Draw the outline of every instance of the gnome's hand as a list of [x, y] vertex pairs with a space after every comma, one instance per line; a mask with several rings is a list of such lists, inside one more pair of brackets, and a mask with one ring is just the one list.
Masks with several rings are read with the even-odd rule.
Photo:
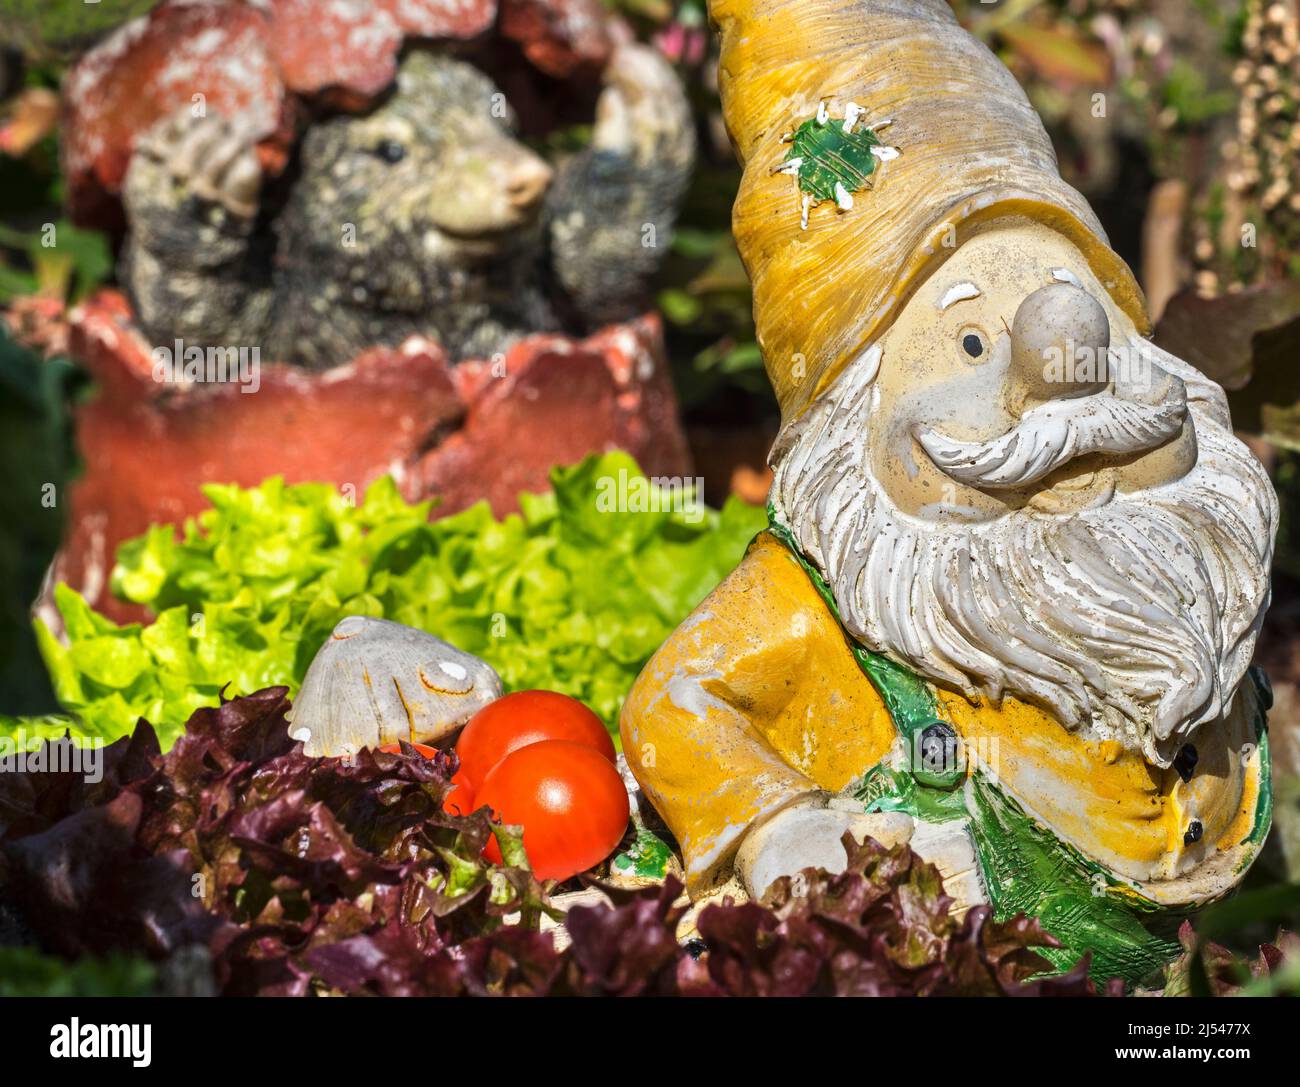
[[841, 839], [845, 831], [850, 831], [859, 843], [868, 836], [888, 847], [910, 840], [914, 827], [912, 817], [900, 812], [870, 813], [833, 806], [823, 806], [825, 800], [818, 798], [784, 809], [750, 832], [737, 854], [736, 868], [750, 897], [760, 899], [774, 881], [783, 875], [793, 875], [807, 867], [822, 868], [832, 873], [843, 872], [848, 859]]

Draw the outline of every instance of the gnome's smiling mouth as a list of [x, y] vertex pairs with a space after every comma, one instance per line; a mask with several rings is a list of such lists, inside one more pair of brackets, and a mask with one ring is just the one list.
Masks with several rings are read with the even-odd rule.
[[913, 435], [937, 467], [958, 483], [989, 490], [1020, 487], [1039, 481], [1076, 458], [1089, 454], [1123, 455], [1144, 452], [1163, 444], [1180, 434], [1187, 416], [1186, 393], [1182, 380], [1162, 372], [1149, 390], [1124, 389], [1048, 402], [1028, 410], [1011, 430], [991, 440], [961, 441], [923, 424], [916, 424]]

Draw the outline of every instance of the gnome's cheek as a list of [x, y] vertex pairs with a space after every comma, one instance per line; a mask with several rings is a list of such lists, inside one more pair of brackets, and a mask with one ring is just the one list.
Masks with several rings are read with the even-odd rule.
[[[1006, 513], [1009, 508], [1006, 498], [958, 483], [942, 472], [930, 459], [915, 438], [915, 417], [909, 412], [901, 412], [891, 418], [879, 418], [873, 427], [872, 464], [874, 475], [897, 508], [904, 513], [938, 521], [978, 522], [993, 519]], [[950, 419], [948, 425], [959, 425]]]

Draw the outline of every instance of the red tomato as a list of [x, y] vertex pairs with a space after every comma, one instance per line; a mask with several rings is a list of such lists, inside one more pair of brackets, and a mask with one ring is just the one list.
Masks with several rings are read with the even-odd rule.
[[[462, 773], [458, 771], [451, 779], [452, 787], [444, 798], [443, 809], [447, 813], [457, 815], [467, 815], [475, 809], [473, 791], [463, 777]], [[409, 744], [425, 759], [434, 759], [439, 753], [435, 748], [419, 743]], [[381, 745], [379, 750], [387, 753], [400, 754], [402, 749], [398, 743]]]
[[[601, 752], [580, 743], [564, 740], [547, 740], [528, 745], [509, 754], [493, 769], [476, 794], [479, 806], [486, 806], [505, 823], [524, 826], [523, 845], [537, 878], [564, 880], [597, 864], [611, 853], [624, 834], [629, 816], [629, 803], [625, 786], [615, 766]], [[503, 861], [498, 844], [493, 836], [483, 854], [495, 864]]]
[[456, 744], [461, 772], [472, 790], [478, 790], [495, 767], [512, 752], [541, 741], [562, 740], [583, 744], [597, 751], [613, 765], [616, 758], [613, 742], [601, 719], [576, 699], [553, 691], [533, 690], [512, 693], [488, 704], [466, 724]]

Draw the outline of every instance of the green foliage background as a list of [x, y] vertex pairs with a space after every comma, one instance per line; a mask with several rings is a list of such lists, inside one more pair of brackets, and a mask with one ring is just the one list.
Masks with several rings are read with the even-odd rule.
[[0, 489], [0, 522], [6, 529], [0, 536], [0, 689], [4, 695], [3, 709], [9, 712], [42, 713], [56, 709], [50, 685], [31, 634], [28, 613], [62, 538], [66, 500], [66, 483], [76, 461], [67, 404], [76, 376], [66, 360], [46, 362], [14, 343], [0, 323], [0, 462], [5, 465], [7, 479]]

